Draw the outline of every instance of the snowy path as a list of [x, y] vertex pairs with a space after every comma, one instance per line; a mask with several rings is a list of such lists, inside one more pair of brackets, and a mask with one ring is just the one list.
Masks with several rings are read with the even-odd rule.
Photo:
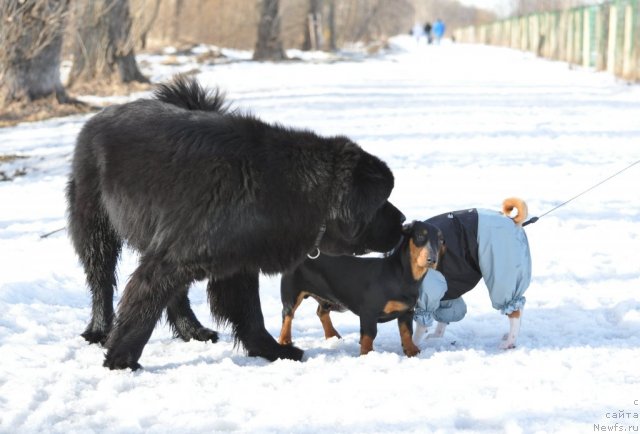
[[[0, 186], [0, 433], [144, 432], [359, 433], [588, 433], [601, 426], [640, 430], [640, 392], [640, 165], [527, 227], [535, 269], [517, 350], [498, 351], [499, 340], [508, 322], [492, 309], [482, 283], [465, 298], [470, 309], [464, 321], [450, 325], [444, 338], [428, 343], [417, 358], [407, 359], [402, 354], [395, 323], [381, 324], [374, 354], [358, 358], [358, 320], [350, 313], [332, 315], [344, 339], [325, 341], [311, 301], [303, 303], [294, 320], [293, 340], [306, 351], [305, 362], [278, 361], [273, 363], [246, 357], [234, 347], [227, 329], [217, 345], [173, 340], [165, 323], [158, 325], [140, 360], [145, 369], [138, 372], [110, 372], [102, 367], [103, 349], [86, 345], [79, 335], [89, 317], [89, 299], [81, 272], [64, 231], [41, 241], [38, 235], [65, 226], [64, 188], [73, 141], [86, 117], [80, 116], [0, 129], [0, 154], [20, 154], [30, 158], [0, 165], [7, 173], [26, 166], [28, 174]], [[223, 87], [238, 107], [248, 108], [266, 120], [313, 129], [323, 134], [345, 134], [387, 161], [397, 177], [392, 199], [411, 220], [471, 206], [497, 208], [505, 196], [517, 195], [527, 199], [532, 215], [539, 215], [640, 158], [640, 87], [617, 82], [611, 77], [503, 49], [457, 45], [414, 49], [405, 38], [398, 38], [393, 52], [380, 58], [354, 62], [263, 64], [244, 62], [202, 68], [202, 82]], [[280, 307], [278, 278], [262, 278], [261, 293], [266, 326], [274, 336], [280, 331]], [[202, 283], [189, 293], [197, 316], [212, 327]], [[120, 289], [137, 263], [135, 255], [127, 251], [120, 266]], [[172, 70], [154, 68], [154, 79], [165, 79]]]

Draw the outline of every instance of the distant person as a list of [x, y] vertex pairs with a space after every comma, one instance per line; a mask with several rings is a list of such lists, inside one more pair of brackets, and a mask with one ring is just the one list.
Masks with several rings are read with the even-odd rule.
[[412, 34], [416, 41], [417, 45], [419, 45], [421, 39], [424, 34], [424, 30], [422, 25], [416, 22], [413, 27], [411, 31]]
[[431, 44], [433, 40], [432, 35], [432, 25], [430, 22], [426, 22], [424, 26], [424, 32], [427, 39], [427, 43], [430, 44]]
[[446, 27], [443, 21], [442, 20], [438, 18], [434, 23], [432, 29], [433, 37], [435, 41], [435, 43], [439, 44], [445, 33]]

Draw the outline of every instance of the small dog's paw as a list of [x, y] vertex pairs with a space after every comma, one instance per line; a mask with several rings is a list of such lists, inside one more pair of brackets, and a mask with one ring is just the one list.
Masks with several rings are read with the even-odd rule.
[[406, 345], [402, 344], [404, 354], [408, 357], [412, 357], [416, 356], [420, 353], [420, 349], [419, 347], [415, 345], [413, 341], [411, 341]]
[[502, 339], [500, 346], [501, 349], [504, 350], [512, 349], [516, 348], [516, 344], [515, 339], [514, 339], [508, 335], [510, 334], [505, 334]]

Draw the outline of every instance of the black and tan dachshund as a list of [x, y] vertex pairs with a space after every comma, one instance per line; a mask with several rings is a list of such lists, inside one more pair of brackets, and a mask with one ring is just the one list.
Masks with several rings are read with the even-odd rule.
[[373, 350], [373, 342], [377, 333], [377, 323], [397, 319], [404, 353], [410, 357], [418, 354], [419, 350], [412, 340], [412, 320], [420, 286], [428, 268], [435, 268], [444, 248], [442, 233], [430, 223], [416, 221], [403, 227], [403, 238], [391, 255], [383, 258], [321, 255], [316, 259], [308, 259], [292, 271], [283, 275], [281, 282], [281, 297], [283, 305], [283, 324], [279, 340], [280, 345], [288, 345], [292, 343], [291, 330], [293, 317], [302, 300], [310, 296], [320, 303], [317, 312], [323, 327], [326, 338], [340, 337], [330, 320], [330, 311], [344, 311], [348, 309], [360, 317], [360, 354], [364, 355]]

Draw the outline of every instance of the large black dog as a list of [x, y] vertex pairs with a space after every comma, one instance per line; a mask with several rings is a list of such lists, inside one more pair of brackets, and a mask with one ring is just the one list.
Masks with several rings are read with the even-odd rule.
[[[311, 132], [264, 123], [255, 117], [229, 110], [220, 92], [205, 92], [196, 81], [180, 77], [158, 89], [153, 97], [106, 108], [87, 122], [78, 137], [67, 192], [70, 236], [82, 264], [93, 299], [92, 318], [83, 336], [90, 342], [103, 342], [108, 349], [104, 365], [112, 369], [137, 368], [141, 353], [164, 309], [175, 333], [180, 338], [217, 341], [217, 333], [201, 326], [190, 308], [186, 292], [193, 281], [207, 278], [211, 312], [219, 322], [231, 324], [236, 343], [241, 342], [249, 355], [274, 360], [278, 358], [301, 360], [303, 352], [294, 346], [280, 346], [265, 329], [258, 291], [258, 273], [279, 273], [298, 265], [310, 251], [332, 254], [360, 254], [368, 250], [388, 251], [400, 240], [403, 214], [387, 201], [394, 184], [393, 175], [384, 162], [366, 152], [346, 137], [320, 137]], [[115, 268], [124, 242], [141, 253], [140, 262], [125, 287], [115, 321], [112, 300], [116, 283]]]
[[403, 228], [404, 236], [400, 244], [391, 255], [384, 258], [333, 256], [320, 255], [316, 260], [308, 259], [290, 272], [283, 274], [281, 281], [281, 297], [283, 305], [283, 324], [279, 340], [282, 345], [291, 344], [291, 325], [296, 310], [305, 297], [313, 297], [319, 304], [317, 312], [327, 338], [340, 336], [333, 326], [330, 317], [330, 311], [344, 311], [348, 309], [360, 317], [360, 354], [364, 355], [373, 350], [373, 342], [377, 334], [377, 323], [397, 319], [404, 353], [410, 357], [418, 354], [419, 350], [412, 340], [414, 308], [418, 298], [421, 283], [429, 268], [436, 268], [444, 249], [442, 233], [433, 224], [417, 221]]

